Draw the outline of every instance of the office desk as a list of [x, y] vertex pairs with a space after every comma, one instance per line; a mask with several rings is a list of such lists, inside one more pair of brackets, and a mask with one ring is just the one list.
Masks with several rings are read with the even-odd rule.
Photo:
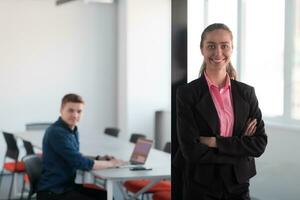
[[[97, 184], [97, 177], [105, 180], [105, 185], [107, 192], [107, 200], [113, 200], [113, 188], [116, 187], [121, 190], [123, 199], [131, 199], [137, 197], [156, 183], [162, 179], [170, 179], [171, 173], [171, 161], [170, 154], [157, 150], [152, 148], [146, 163], [146, 168], [152, 168], [152, 170], [146, 171], [130, 171], [129, 168], [106, 169], [100, 170], [94, 170], [89, 173], [95, 178]], [[135, 145], [126, 140], [126, 141], [110, 136], [103, 134], [94, 134], [92, 135], [80, 135], [80, 151], [85, 155], [103, 155], [107, 154], [115, 156], [117, 158], [128, 161]], [[151, 183], [144, 188], [138, 192], [133, 197], [129, 197], [122, 186], [122, 183], [127, 180], [140, 179], [152, 179]], [[24, 132], [16, 132], [15, 136], [20, 138], [26, 140], [30, 141], [35, 147], [40, 148], [42, 147], [42, 141], [44, 132], [38, 131], [28, 131]], [[78, 171], [77, 175], [76, 182], [80, 182], [82, 175], [82, 171]]]

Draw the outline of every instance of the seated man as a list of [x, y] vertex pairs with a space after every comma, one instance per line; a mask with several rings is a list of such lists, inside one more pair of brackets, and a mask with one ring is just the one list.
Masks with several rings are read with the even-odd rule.
[[77, 169], [84, 170], [90, 170], [103, 169], [111, 167], [116, 167], [122, 165], [123, 161], [115, 159], [109, 156], [105, 156], [105, 159], [98, 160], [93, 160], [82, 155], [79, 151], [78, 131], [76, 126], [80, 119], [84, 103], [83, 99], [79, 95], [73, 94], [68, 94], [63, 97], [60, 110], [61, 115], [58, 120], [49, 127], [46, 131], [43, 140], [43, 158], [41, 179], [38, 184], [37, 191], [37, 200], [53, 200], [100, 199], [106, 199], [106, 191], [96, 190], [85, 188], [81, 185], [74, 183]]

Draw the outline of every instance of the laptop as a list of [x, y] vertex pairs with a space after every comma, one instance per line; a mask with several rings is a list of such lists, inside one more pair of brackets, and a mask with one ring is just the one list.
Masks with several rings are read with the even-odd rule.
[[129, 161], [128, 164], [127, 164], [120, 166], [120, 168], [129, 167], [133, 167], [137, 166], [144, 165], [148, 157], [150, 150], [152, 146], [153, 142], [152, 140], [139, 138], [136, 143], [134, 149], [132, 153]]

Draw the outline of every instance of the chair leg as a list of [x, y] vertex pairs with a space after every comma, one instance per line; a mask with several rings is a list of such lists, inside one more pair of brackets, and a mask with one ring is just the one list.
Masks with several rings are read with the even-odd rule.
[[14, 180], [15, 173], [12, 173], [12, 178], [9, 192], [8, 199], [9, 200], [11, 199], [12, 192]]
[[146, 198], [144, 199], [151, 200], [148, 198], [150, 198], [148, 193], [144, 193], [143, 196]]
[[2, 180], [4, 173], [4, 168], [2, 168], [0, 176], [0, 187], [1, 189]]
[[0, 187], [1, 189], [2, 180], [4, 173], [4, 165], [6, 158], [7, 157], [4, 157], [3, 164], [2, 163], [2, 168], [0, 178]]
[[22, 186], [21, 193], [21, 195], [20, 200], [23, 200], [23, 198], [25, 187], [25, 181], [23, 176]]

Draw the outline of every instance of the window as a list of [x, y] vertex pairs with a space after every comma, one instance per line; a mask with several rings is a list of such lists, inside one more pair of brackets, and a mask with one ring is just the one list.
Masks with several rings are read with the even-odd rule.
[[[214, 23], [223, 23], [229, 26], [229, 27], [233, 33], [234, 39], [233, 43], [236, 44], [237, 26], [237, 1], [235, 0], [219, 1], [221, 0], [188, 0], [188, 82], [198, 78], [199, 73], [203, 60], [201, 55], [200, 46], [201, 34], [204, 28], [208, 25]], [[232, 63], [235, 67], [236, 63], [236, 51], [234, 51], [232, 58]]]
[[295, 45], [294, 50], [295, 48], [295, 53], [294, 60], [292, 68], [292, 72], [291, 83], [292, 87], [291, 94], [291, 113], [292, 119], [296, 120], [300, 120], [300, 1], [295, 1], [295, 11], [299, 11], [295, 13], [295, 19], [294, 24], [295, 28], [294, 35], [294, 40], [293, 44]]
[[232, 58], [232, 62], [239, 74], [239, 80], [255, 87], [256, 92], [264, 118], [269, 122], [274, 122], [289, 125], [295, 125], [299, 124], [300, 116], [300, 1], [294, 0], [290, 1], [280, 0], [229, 0], [225, 1], [217, 0], [188, 0], [188, 82], [198, 77], [199, 69], [202, 63], [202, 57], [199, 49], [200, 37], [203, 30], [206, 26], [212, 23], [219, 22], [224, 23], [229, 26], [233, 33], [234, 39], [234, 54]]
[[241, 66], [241, 79], [242, 81], [255, 87], [256, 94], [259, 100], [260, 106], [264, 116], [275, 117], [282, 116], [284, 107], [284, 92], [283, 88], [284, 84], [284, 33], [285, 28], [284, 23], [284, 0], [253, 0], [249, 1], [245, 1], [244, 8], [245, 8], [244, 27], [244, 45], [242, 49], [244, 57], [243, 62], [244, 66]]

